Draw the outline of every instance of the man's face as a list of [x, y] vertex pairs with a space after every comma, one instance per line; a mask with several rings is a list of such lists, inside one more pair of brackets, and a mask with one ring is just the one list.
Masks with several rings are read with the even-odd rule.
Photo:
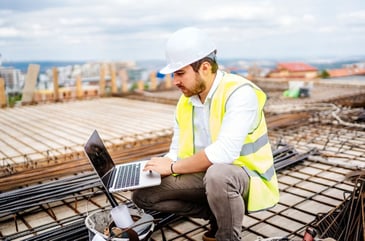
[[198, 95], [206, 89], [206, 85], [204, 80], [199, 73], [195, 72], [192, 67], [189, 65], [187, 66], [174, 72], [173, 81], [173, 82], [181, 91], [186, 97], [190, 97], [194, 95]]

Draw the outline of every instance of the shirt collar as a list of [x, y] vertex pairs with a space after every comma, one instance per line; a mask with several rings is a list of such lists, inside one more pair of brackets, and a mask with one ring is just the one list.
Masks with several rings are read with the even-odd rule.
[[[206, 98], [205, 102], [210, 101], [210, 100], [212, 97], [220, 82], [223, 77], [223, 72], [219, 70], [218, 70], [215, 78]], [[189, 101], [194, 105], [200, 105], [202, 104], [200, 100], [198, 95], [193, 95], [195, 96], [191, 96]]]

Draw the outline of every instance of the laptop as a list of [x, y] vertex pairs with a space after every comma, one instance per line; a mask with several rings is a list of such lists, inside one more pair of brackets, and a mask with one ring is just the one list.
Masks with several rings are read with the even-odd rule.
[[161, 177], [160, 174], [153, 171], [143, 171], [144, 167], [148, 160], [144, 160], [121, 164], [115, 165], [115, 164], [107, 150], [97, 130], [94, 130], [84, 147], [84, 150], [91, 164], [101, 180], [104, 187], [110, 192], [116, 192], [132, 190], [152, 186], [160, 185], [161, 181]]

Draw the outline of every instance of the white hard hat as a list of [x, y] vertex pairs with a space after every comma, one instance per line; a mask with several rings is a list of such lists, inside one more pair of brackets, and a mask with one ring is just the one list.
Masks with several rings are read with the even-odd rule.
[[169, 74], [174, 72], [209, 55], [211, 53], [216, 50], [216, 46], [208, 36], [201, 30], [197, 28], [193, 27], [189, 27], [178, 30], [168, 39], [166, 46], [166, 53], [167, 65], [159, 73], [165, 74]]

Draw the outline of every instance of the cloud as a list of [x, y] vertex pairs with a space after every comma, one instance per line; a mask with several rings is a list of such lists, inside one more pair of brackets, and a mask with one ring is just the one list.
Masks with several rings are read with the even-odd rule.
[[341, 23], [349, 30], [355, 30], [357, 31], [361, 29], [361, 30], [365, 32], [365, 10], [358, 10], [360, 11], [349, 12], [340, 14], [337, 16], [337, 20]]
[[8, 37], [12, 38], [15, 37], [19, 35], [19, 31], [17, 31], [17, 29], [10, 27], [4, 27], [0, 28], [0, 36], [2, 36], [4, 38], [10, 38]]
[[[8, 58], [25, 59], [63, 59], [112, 58], [116, 59], [145, 58], [149, 59], [164, 58], [163, 49], [167, 38], [173, 31], [186, 26], [198, 26], [211, 35], [221, 49], [222, 57], [235, 57], [243, 56], [254, 57], [259, 55], [274, 56], [293, 56], [307, 53], [298, 49], [309, 48], [313, 52], [326, 56], [331, 53], [330, 49], [321, 48], [317, 46], [325, 46], [328, 39], [337, 43], [338, 47], [349, 42], [343, 42], [341, 35], [351, 32], [353, 44], [358, 46], [365, 37], [365, 2], [361, 0], [321, 0], [294, 1], [286, 0], [248, 0], [244, 1], [226, 0], [223, 5], [221, 0], [200, 1], [186, 0], [155, 0], [151, 1], [119, 0], [88, 1], [74, 0], [1, 0], [0, 5], [0, 53]], [[356, 49], [349, 49], [348, 54], [360, 51]]]

